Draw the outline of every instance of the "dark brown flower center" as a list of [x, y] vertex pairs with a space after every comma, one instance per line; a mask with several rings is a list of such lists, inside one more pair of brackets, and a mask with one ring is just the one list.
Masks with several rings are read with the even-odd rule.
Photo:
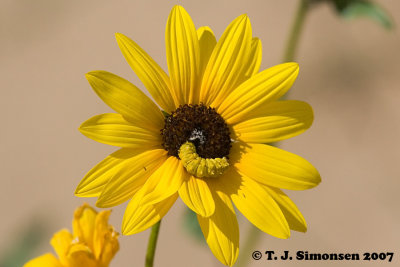
[[162, 145], [168, 152], [168, 154], [179, 158], [178, 154], [181, 146], [188, 141], [194, 144], [198, 155], [203, 158], [217, 158], [228, 157], [231, 145], [229, 129], [223, 118], [216, 112], [214, 108], [204, 106], [203, 104], [190, 105], [186, 104], [181, 106], [165, 118], [165, 125], [161, 132], [163, 141]]

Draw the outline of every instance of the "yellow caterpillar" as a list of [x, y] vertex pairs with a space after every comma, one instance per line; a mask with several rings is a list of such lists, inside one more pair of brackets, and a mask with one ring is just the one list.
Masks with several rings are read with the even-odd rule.
[[199, 156], [196, 152], [196, 148], [194, 144], [190, 142], [187, 142], [180, 146], [179, 152], [179, 156], [184, 166], [189, 173], [199, 178], [204, 177], [217, 177], [224, 173], [227, 168], [229, 167], [229, 163], [226, 157], [220, 158], [203, 158]]

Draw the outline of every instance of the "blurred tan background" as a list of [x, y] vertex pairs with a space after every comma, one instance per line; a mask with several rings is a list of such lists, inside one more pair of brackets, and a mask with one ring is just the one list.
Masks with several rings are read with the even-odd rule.
[[[287, 35], [298, 1], [291, 0], [269, 1], [208, 0], [200, 1], [108, 1], [0, 0], [0, 71], [1, 75], [0, 102], [1, 125], [0, 138], [1, 145], [0, 164], [1, 171], [0, 202], [1, 213], [0, 228], [0, 258], [9, 255], [18, 244], [28, 244], [21, 237], [31, 229], [44, 239], [36, 243], [30, 257], [53, 251], [48, 243], [53, 233], [64, 227], [71, 229], [72, 210], [85, 201], [94, 204], [96, 199], [80, 199], [73, 195], [76, 186], [87, 171], [116, 148], [91, 141], [76, 130], [81, 123], [93, 115], [111, 111], [94, 93], [83, 75], [89, 71], [99, 69], [115, 73], [144, 88], [120, 53], [114, 37], [114, 32], [121, 32], [135, 40], [166, 70], [164, 31], [168, 15], [173, 4], [182, 4], [190, 14], [197, 27], [210, 25], [218, 38], [229, 23], [240, 14], [247, 13], [252, 23], [254, 36], [258, 36], [263, 42], [263, 56], [262, 69], [280, 63]], [[306, 234], [294, 232], [289, 240], [280, 240], [261, 233], [260, 242], [253, 248], [258, 250], [327, 252], [395, 252], [394, 262], [282, 262], [253, 261], [250, 254], [246, 255], [251, 266], [320, 266], [331, 265], [352, 266], [396, 266], [400, 261], [399, 198], [400, 176], [399, 166], [400, 154], [400, 38], [398, 27], [391, 31], [384, 30], [381, 26], [368, 19], [346, 21], [337, 17], [331, 6], [322, 5], [312, 11], [307, 19], [298, 51], [301, 72], [288, 98], [308, 101], [314, 108], [315, 120], [311, 129], [302, 135], [282, 143], [283, 148], [300, 155], [312, 162], [320, 172], [323, 180], [320, 186], [308, 191], [288, 192], [306, 218], [309, 228]], [[163, 221], [155, 262], [156, 266], [221, 266], [206, 246], [188, 235], [182, 224], [184, 206], [179, 200]], [[149, 230], [139, 234], [120, 237], [121, 249], [110, 266], [143, 266]], [[400, 2], [396, 0], [381, 0], [380, 4], [387, 9], [398, 24], [400, 16]], [[119, 232], [125, 205], [113, 208], [111, 220]], [[249, 227], [248, 220], [240, 216], [241, 241], [245, 240]]]

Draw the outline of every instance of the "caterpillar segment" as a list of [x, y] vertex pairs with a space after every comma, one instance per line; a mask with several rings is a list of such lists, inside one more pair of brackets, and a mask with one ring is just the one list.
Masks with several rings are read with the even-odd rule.
[[190, 142], [187, 142], [180, 146], [179, 153], [179, 157], [187, 171], [191, 174], [199, 178], [206, 177], [217, 177], [221, 175], [226, 171], [229, 166], [229, 163], [226, 157], [220, 158], [203, 158], [198, 155], [196, 151], [196, 148], [194, 144]]

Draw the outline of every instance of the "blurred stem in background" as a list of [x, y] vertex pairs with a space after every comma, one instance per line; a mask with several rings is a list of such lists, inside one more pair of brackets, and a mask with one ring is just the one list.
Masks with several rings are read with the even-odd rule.
[[289, 37], [286, 44], [286, 49], [285, 47], [283, 58], [283, 62], [289, 62], [294, 60], [296, 52], [296, 50], [302, 30], [306, 16], [307, 12], [309, 9], [310, 4], [308, 0], [301, 0], [298, 8], [293, 22], [290, 30]]
[[158, 237], [161, 221], [161, 220], [158, 222], [153, 226], [152, 225], [150, 236], [149, 238], [147, 250], [145, 262], [145, 267], [153, 267], [153, 265], [155, 253]]

